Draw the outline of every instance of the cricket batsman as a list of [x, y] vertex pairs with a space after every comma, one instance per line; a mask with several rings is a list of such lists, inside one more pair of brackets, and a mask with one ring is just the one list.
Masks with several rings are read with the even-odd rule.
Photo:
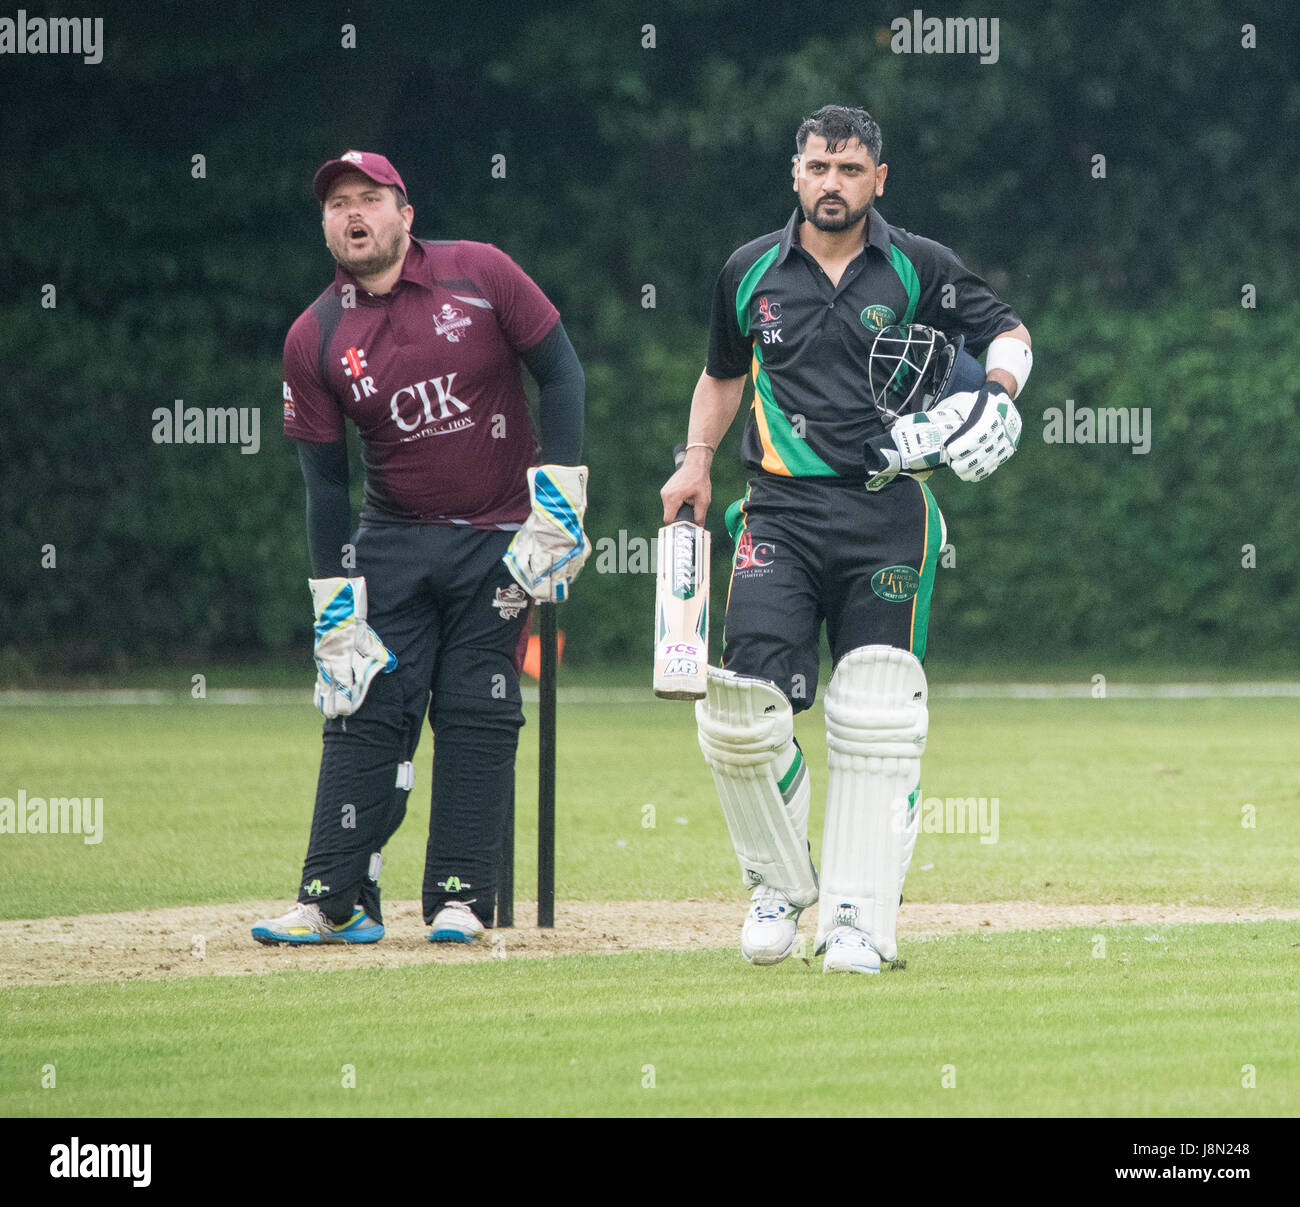
[[[435, 740], [423, 910], [432, 942], [472, 942], [491, 922], [522, 712], [519, 673], [532, 602], [564, 600], [591, 549], [583, 530], [588, 469], [579, 464], [584, 418], [584, 374], [555, 307], [517, 264], [489, 243], [412, 238], [413, 211], [400, 175], [382, 154], [352, 150], [324, 164], [313, 177], [325, 242], [337, 265], [334, 281], [291, 326], [284, 348], [283, 430], [295, 440], [306, 489], [306, 518], [315, 624], [316, 704], [326, 719], [313, 820], [296, 903], [283, 917], [258, 921], [251, 933], [262, 944], [370, 943], [383, 938], [379, 883], [383, 847], [402, 821], [415, 778], [413, 758], [426, 714]], [[360, 526], [352, 533], [345, 422], [359, 434], [366, 474]], [[540, 447], [521, 380], [522, 363], [540, 385]]]
[[[947, 247], [888, 223], [873, 207], [887, 180], [880, 127], [863, 109], [829, 105], [803, 121], [797, 132], [793, 176], [799, 205], [784, 228], [753, 240], [729, 256], [713, 295], [707, 365], [693, 393], [685, 461], [661, 490], [666, 524], [686, 502], [702, 524], [711, 499], [710, 468], [714, 452], [737, 412], [748, 373], [756, 390], [741, 444], [749, 489], [726, 515], [735, 545], [721, 668], [708, 668], [706, 695], [696, 706], [699, 742], [712, 773], [752, 903], [742, 928], [741, 953], [751, 964], [776, 965], [794, 950], [801, 911], [819, 903], [816, 948], [826, 972], [874, 973], [897, 957], [896, 920], [919, 823], [920, 766], [928, 725], [925, 653], [932, 587], [946, 528], [925, 479], [943, 466], [968, 483], [986, 478], [1014, 453], [1022, 426], [1014, 403], [1032, 366], [1029, 334], [1017, 315]], [[807, 844], [811, 775], [793, 735], [793, 713], [811, 707], [817, 687], [819, 633], [823, 621], [835, 665], [824, 703], [830, 763], [820, 878]]]

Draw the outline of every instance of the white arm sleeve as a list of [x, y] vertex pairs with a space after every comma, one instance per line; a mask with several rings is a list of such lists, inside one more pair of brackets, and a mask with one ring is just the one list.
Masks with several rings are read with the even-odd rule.
[[1016, 396], [1019, 397], [1029, 377], [1033, 362], [1032, 349], [1019, 338], [1002, 336], [994, 339], [987, 351], [985, 363], [985, 371], [1001, 370], [1009, 374], [1016, 382]]

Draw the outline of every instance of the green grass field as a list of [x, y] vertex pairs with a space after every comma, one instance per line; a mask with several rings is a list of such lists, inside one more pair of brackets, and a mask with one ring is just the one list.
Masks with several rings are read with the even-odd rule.
[[[754, 970], [731, 947], [318, 972], [302, 951], [278, 974], [3, 988], [7, 1038], [0, 1057], [0, 1109], [6, 1115], [434, 1114], [711, 1115], [755, 1112], [908, 1115], [1292, 1115], [1300, 1104], [1300, 1026], [1293, 1005], [1300, 922], [1108, 927], [1100, 956], [1094, 927], [900, 938], [907, 967], [875, 978], [822, 977], [817, 960]], [[1261, 910], [1295, 908], [1300, 851], [1300, 784], [1293, 769], [1298, 700], [934, 700], [923, 797], [997, 800], [996, 833], [922, 833], [906, 890], [911, 902], [1176, 903]], [[9, 707], [0, 712], [0, 796], [103, 796], [103, 842], [87, 846], [78, 835], [0, 835], [1, 917], [11, 919], [292, 897], [306, 837], [319, 749], [319, 726], [309, 704], [227, 706], [178, 695], [171, 704], [127, 707]], [[558, 914], [568, 902], [731, 899], [738, 927], [744, 907], [734, 860], [686, 705], [561, 702]], [[384, 889], [393, 900], [418, 896], [427, 821], [430, 747], [425, 736], [409, 817], [385, 855]], [[533, 883], [535, 731], [528, 727], [520, 750], [520, 895]], [[796, 725], [814, 775], [814, 851], [826, 781], [821, 712], [815, 709]], [[40, 1089], [41, 1068], [56, 1065], [58, 1090]]]
[[[1293, 1007], [1296, 927], [1282, 922], [1168, 928], [1155, 941], [1145, 929], [1119, 928], [1108, 934], [1108, 958], [1094, 959], [1092, 934], [1075, 930], [966, 936], [914, 944], [906, 969], [871, 978], [828, 977], [796, 960], [759, 973], [730, 952], [663, 953], [490, 962], [484, 965], [101, 985], [9, 994], [0, 1104], [5, 1114], [140, 1115], [155, 1114], [398, 1114], [649, 1115], [742, 1113], [868, 1115], [1273, 1115], [1294, 1113], [1300, 1103], [1300, 1057]], [[39, 1069], [56, 1063], [58, 1091], [38, 1089]], [[1255, 1068], [1255, 1089], [1242, 1087], [1246, 1065]]]

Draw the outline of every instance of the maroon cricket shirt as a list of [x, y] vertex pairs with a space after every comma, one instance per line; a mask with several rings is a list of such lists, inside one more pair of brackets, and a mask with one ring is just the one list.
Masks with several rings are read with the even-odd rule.
[[387, 295], [370, 295], [339, 267], [333, 284], [292, 324], [284, 348], [284, 432], [293, 439], [331, 443], [345, 438], [344, 417], [353, 420], [361, 437], [366, 475], [364, 519], [386, 516], [417, 522], [470, 525], [478, 528], [517, 527], [530, 512], [526, 469], [537, 462], [538, 443], [522, 384], [518, 353], [537, 345], [558, 321], [558, 312], [538, 287], [506, 254], [488, 243], [412, 240], [397, 284]]

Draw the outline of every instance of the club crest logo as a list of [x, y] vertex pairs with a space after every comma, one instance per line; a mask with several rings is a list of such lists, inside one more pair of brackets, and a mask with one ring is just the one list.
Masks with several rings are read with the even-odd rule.
[[775, 545], [769, 542], [754, 542], [750, 531], [744, 530], [737, 541], [735, 567], [736, 571], [748, 570], [770, 566], [775, 556]]
[[453, 343], [459, 342], [464, 332], [472, 323], [472, 319], [465, 316], [464, 312], [448, 303], [444, 303], [439, 312], [434, 315], [434, 324], [436, 332]]
[[508, 587], [496, 589], [492, 606], [497, 609], [502, 620], [512, 620], [518, 617], [527, 606], [529, 602], [529, 595], [517, 584], [513, 584]]
[[860, 321], [865, 328], [870, 331], [879, 331], [896, 323], [897, 316], [890, 306], [877, 304], [864, 308], [860, 315]]
[[760, 321], [764, 323], [779, 321], [781, 314], [781, 306], [777, 303], [771, 302], [767, 296], [762, 296], [758, 303]]
[[917, 571], [911, 567], [903, 565], [896, 565], [883, 568], [875, 573], [871, 580], [872, 589], [877, 596], [888, 602], [904, 602], [913, 598], [920, 587], [920, 577]]

